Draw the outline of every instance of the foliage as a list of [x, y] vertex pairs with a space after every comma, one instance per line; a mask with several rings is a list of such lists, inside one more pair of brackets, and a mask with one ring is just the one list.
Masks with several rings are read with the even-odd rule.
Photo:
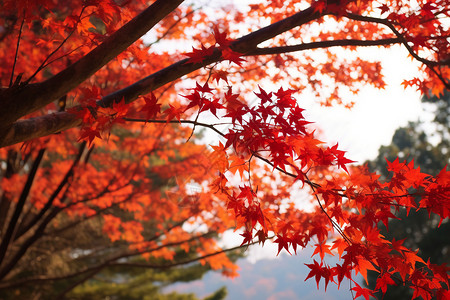
[[[183, 0], [129, 1], [91, 0], [78, 2], [3, 0], [0, 23], [1, 67], [0, 153], [2, 160], [1, 197], [0, 289], [9, 290], [28, 283], [39, 287], [59, 281], [63, 284], [62, 297], [84, 282], [97, 279], [100, 272], [118, 267], [164, 269], [198, 261], [228, 275], [235, 275], [235, 266], [215, 239], [230, 228], [241, 231], [242, 247], [274, 238], [279, 253], [285, 250], [292, 254], [311, 243], [317, 256], [310, 265], [307, 278], [340, 285], [345, 278], [352, 282], [355, 297], [373, 295], [374, 291], [361, 286], [352, 278], [359, 272], [366, 278], [368, 269], [379, 273], [375, 289], [384, 292], [389, 285], [402, 284], [411, 288], [414, 297], [445, 299], [449, 297], [448, 267], [424, 260], [400, 241], [382, 236], [378, 224], [388, 225], [401, 208], [425, 210], [439, 219], [438, 225], [448, 222], [450, 201], [450, 176], [444, 167], [435, 177], [422, 172], [414, 163], [391, 159], [386, 165], [392, 176], [384, 181], [365, 167], [349, 166], [353, 162], [338, 145], [329, 145], [319, 140], [297, 98], [311, 92], [324, 106], [341, 105], [349, 108], [354, 104], [344, 98], [347, 92], [357, 93], [363, 86], [385, 87], [381, 62], [365, 60], [353, 51], [359, 47], [400, 45], [421, 64], [419, 77], [405, 79], [402, 85], [416, 87], [426, 94], [440, 95], [450, 87], [448, 29], [449, 5], [447, 0], [422, 1], [366, 0], [269, 1], [245, 6], [182, 4]], [[211, 148], [197, 143], [192, 135], [200, 126], [212, 131], [219, 140]], [[326, 264], [326, 256], [338, 254], [341, 262], [333, 266]], [[298, 189], [309, 193], [310, 204], [298, 200]], [[192, 257], [176, 256], [181, 251]], [[140, 39], [150, 29], [148, 39]], [[133, 262], [140, 256], [145, 262]]]
[[[389, 146], [381, 146], [378, 157], [374, 161], [368, 162], [371, 169], [380, 170], [386, 179], [389, 175], [385, 168], [386, 160], [392, 160], [399, 156], [410, 161], [414, 158], [415, 164], [420, 165], [422, 170], [426, 173], [435, 175], [444, 167], [446, 162], [450, 161], [449, 143], [450, 125], [450, 95], [447, 91], [441, 98], [433, 99], [432, 111], [435, 117], [432, 122], [421, 122], [409, 123], [407, 127], [397, 129]], [[437, 229], [435, 225], [439, 220], [435, 216], [429, 217], [427, 211], [410, 211], [408, 215], [405, 209], [401, 209], [399, 213], [399, 220], [390, 220], [389, 225], [391, 229], [389, 232], [380, 228], [382, 233], [390, 239], [394, 238], [398, 240], [405, 238], [404, 244], [410, 249], [419, 249], [418, 254], [424, 259], [429, 258], [431, 262], [437, 264], [450, 263], [449, 244], [450, 222], [445, 222]], [[393, 286], [387, 289], [387, 293], [383, 295], [377, 294], [379, 299], [410, 299], [411, 295], [406, 287], [400, 286]], [[370, 285], [375, 288], [376, 276], [369, 272], [368, 277]], [[423, 98], [424, 106], [431, 100], [428, 96]], [[430, 139], [435, 139], [434, 143], [430, 143]], [[432, 132], [426, 133], [425, 129]]]
[[[76, 288], [70, 295], [70, 299], [157, 299], [161, 300], [184, 299], [195, 300], [199, 298], [192, 294], [180, 294], [175, 292], [167, 293], [162, 293], [162, 289], [173, 283], [200, 279], [204, 272], [210, 268], [198, 264], [194, 266], [182, 267], [175, 270], [170, 270], [158, 271], [146, 269], [137, 269], [124, 268], [118, 272], [118, 270], [114, 270], [108, 274], [104, 274]], [[205, 298], [205, 300], [214, 299], [224, 299], [227, 294], [226, 288], [222, 288]]]

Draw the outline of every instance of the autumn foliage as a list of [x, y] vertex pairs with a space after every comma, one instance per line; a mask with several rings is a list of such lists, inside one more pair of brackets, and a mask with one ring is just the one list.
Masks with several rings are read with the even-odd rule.
[[[368, 298], [374, 293], [356, 281], [354, 276], [372, 270], [379, 273], [376, 289], [385, 292], [389, 285], [407, 285], [415, 292], [413, 297], [449, 299], [448, 266], [437, 265], [418, 255], [418, 249], [404, 248], [402, 240], [388, 240], [380, 234], [379, 225], [387, 227], [400, 208], [423, 210], [440, 217], [440, 222], [448, 222], [450, 211], [450, 174], [445, 168], [435, 177], [422, 173], [415, 164], [397, 160], [388, 162], [391, 177], [384, 182], [364, 166], [356, 166], [339, 146], [321, 141], [315, 129], [321, 126], [306, 118], [301, 103], [308, 94], [325, 106], [341, 105], [350, 108], [354, 105], [344, 97], [368, 85], [382, 89], [385, 85], [381, 63], [375, 59], [367, 60], [357, 55], [359, 47], [401, 45], [413, 59], [420, 62], [420, 78], [405, 78], [403, 85], [437, 95], [450, 88], [450, 63], [448, 33], [449, 3], [443, 0], [409, 2], [398, 0], [372, 1], [270, 1], [221, 6], [221, 1], [210, 5], [170, 0], [145, 1], [141, 0], [38, 1], [3, 0], [0, 16], [0, 68], [2, 84], [0, 92], [1, 197], [0, 208], [0, 289], [10, 289], [25, 284], [75, 279], [61, 294], [66, 293], [104, 269], [116, 266], [163, 268], [199, 261], [228, 275], [236, 275], [236, 268], [216, 241], [229, 228], [242, 236], [242, 247], [271, 240], [278, 245], [278, 255], [282, 250], [294, 255], [309, 245], [315, 247], [307, 278], [326, 285], [350, 280], [354, 296]], [[73, 253], [90, 245], [58, 245], [57, 238], [73, 240], [83, 229], [103, 240], [97, 261], [80, 267], [77, 262], [94, 254], [82, 250], [74, 260]], [[66, 253], [64, 267], [48, 270], [36, 268], [39, 249], [53, 243], [56, 252]], [[198, 133], [216, 136], [210, 147], [198, 141]], [[191, 259], [176, 261], [176, 254], [181, 250], [192, 255]], [[327, 256], [339, 256], [339, 264], [327, 264]], [[138, 264], [128, 260], [138, 255], [147, 261]]]

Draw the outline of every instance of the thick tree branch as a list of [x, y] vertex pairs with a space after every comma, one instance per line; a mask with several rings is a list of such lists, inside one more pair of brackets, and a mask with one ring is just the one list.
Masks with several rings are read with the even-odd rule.
[[184, 0], [158, 0], [133, 19], [118, 30], [97, 47], [82, 58], [56, 75], [41, 83], [27, 85], [16, 89], [10, 90], [5, 92], [0, 102], [2, 109], [0, 112], [1, 127], [8, 125], [20, 118], [43, 107], [48, 104], [66, 94], [92, 75], [102, 67], [126, 49], [146, 33], [171, 12], [181, 4]]
[[[0, 198], [0, 240], [4, 235], [4, 227], [7, 223], [9, 212], [11, 207], [12, 201], [10, 193], [4, 191]], [[12, 149], [7, 152], [6, 163], [6, 170], [0, 175], [4, 178], [11, 178], [14, 174], [18, 172], [16, 165], [16, 161], [18, 154], [15, 150]], [[28, 159], [29, 154], [23, 159], [25, 164]]]
[[3, 133], [0, 128], [0, 147], [3, 147], [11, 145], [36, 138], [42, 137], [59, 132], [81, 125], [81, 120], [74, 115], [67, 112], [55, 112], [55, 113], [28, 119], [16, 121], [7, 129]]
[[52, 211], [47, 217], [40, 225], [36, 230], [33, 235], [29, 238], [20, 246], [18, 251], [14, 254], [4, 267], [0, 268], [0, 280], [4, 278], [14, 267], [20, 260], [24, 255], [30, 246], [31, 247], [43, 234], [45, 229], [48, 224], [61, 209], [56, 209]]

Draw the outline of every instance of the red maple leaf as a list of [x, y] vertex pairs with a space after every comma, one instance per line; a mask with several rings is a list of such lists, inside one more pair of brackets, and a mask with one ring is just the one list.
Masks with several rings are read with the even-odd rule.
[[183, 108], [179, 108], [175, 107], [170, 104], [169, 103], [169, 108], [164, 111], [167, 117], [166, 118], [167, 121], [170, 121], [174, 119], [172, 118], [177, 118], [177, 119], [180, 123], [181, 119], [181, 114], [185, 111]]
[[204, 102], [203, 106], [200, 111], [205, 111], [209, 110], [214, 116], [218, 118], [217, 115], [217, 109], [219, 109], [226, 108], [218, 101], [222, 100], [220, 98], [216, 98], [211, 101], [207, 100], [208, 99], [204, 100]]
[[152, 118], [153, 118], [158, 114], [160, 113], [161, 106], [162, 105], [157, 103], [157, 100], [152, 91], [149, 96], [151, 97], [143, 96], [141, 97], [145, 100], [145, 104], [141, 109], [140, 111], [146, 113], [146, 119], [147, 121]]
[[242, 67], [242, 62], [244, 62], [246, 60], [242, 58], [242, 54], [239, 53], [234, 51], [229, 48], [227, 48], [222, 51], [222, 56], [225, 60], [229, 60], [231, 62], [236, 64], [240, 67]]
[[205, 98], [202, 96], [200, 94], [197, 90], [194, 90], [194, 92], [188, 95], [183, 95], [181, 96], [189, 100], [189, 104], [186, 106], [185, 111], [193, 107], [198, 106], [198, 108], [201, 108], [203, 105]]
[[101, 136], [98, 130], [94, 129], [90, 127], [85, 127], [81, 129], [80, 134], [78, 141], [84, 140], [88, 142], [90, 147], [94, 139], [97, 138], [101, 139]]
[[355, 296], [355, 299], [359, 297], [359, 296], [363, 296], [365, 299], [366, 300], [370, 300], [370, 296], [374, 297], [373, 291], [370, 290], [366, 288], [362, 288], [360, 285], [355, 282], [355, 284], [356, 286], [351, 289], [356, 292]]
[[342, 255], [345, 250], [348, 246], [347, 242], [342, 238], [340, 238], [333, 241], [333, 245], [330, 250], [337, 249], [339, 256], [340, 259]]
[[278, 243], [278, 250], [277, 257], [283, 248], [290, 254], [292, 254], [289, 251], [289, 239], [281, 235], [277, 235], [277, 239], [273, 242], [276, 243]]
[[128, 111], [130, 105], [126, 103], [124, 99], [122, 99], [122, 100], [118, 102], [114, 102], [112, 108], [114, 112], [114, 116], [113, 123], [123, 123], [123, 119], [126, 115]]
[[395, 285], [395, 283], [393, 279], [391, 278], [391, 274], [390, 274], [387, 272], [386, 271], [383, 275], [378, 277], [377, 280], [375, 290], [382, 289], [380, 290], [384, 293], [386, 293], [388, 285]]
[[322, 262], [326, 253], [332, 255], [330, 256], [334, 256], [334, 255], [330, 250], [330, 245], [328, 245], [323, 242], [322, 243], [316, 244], [315, 243], [315, 248], [314, 252], [311, 257], [315, 255], [315, 254], [319, 254], [321, 259]]
[[312, 261], [315, 263], [311, 264], [304, 264], [311, 269], [305, 280], [305, 281], [310, 278], [314, 276], [317, 284], [317, 288], [319, 289], [319, 283], [322, 276], [325, 280], [325, 291], [330, 280], [333, 281], [333, 276], [332, 272], [327, 266], [323, 266], [322, 262], [319, 264], [316, 260]]
[[248, 109], [247, 105], [242, 102], [238, 100], [239, 94], [233, 94], [231, 88], [230, 88], [225, 95], [225, 100], [227, 113], [224, 117], [231, 117], [233, 123], [240, 122], [238, 123], [242, 124], [244, 115], [247, 114]]
[[314, 7], [314, 12], [324, 13], [322, 12], [325, 10], [326, 6], [326, 1], [322, 0], [320, 1], [312, 2], [314, 3], [312, 7]]
[[216, 43], [218, 44], [220, 49], [224, 49], [229, 47], [233, 40], [227, 38], [227, 31], [220, 32], [218, 26], [214, 26], [214, 35]]
[[261, 104], [272, 103], [272, 92], [267, 93], [266, 91], [259, 86], [258, 85], [260, 92], [258, 93], [254, 92], [254, 93], [257, 97], [261, 99]]
[[206, 82], [202, 87], [197, 81], [196, 83], [196, 88], [195, 86], [194, 90], [202, 93], [208, 93], [212, 94], [213, 89], [210, 88], [208, 84], [208, 82]]
[[199, 63], [203, 62], [205, 58], [213, 54], [215, 48], [214, 47], [210, 47], [206, 48], [202, 43], [201, 48], [202, 49], [197, 49], [193, 47], [192, 46], [193, 50], [194, 51], [187, 53], [184, 54], [189, 57], [189, 60], [185, 63]]
[[384, 4], [380, 6], [377, 8], [381, 10], [381, 14], [385, 14], [383, 13], [390, 11], [390, 9], [388, 5], [386, 4]]
[[212, 75], [213, 80], [216, 80], [217, 83], [219, 83], [219, 80], [224, 80], [228, 85], [228, 78], [227, 80], [228, 72], [226, 71], [221, 70], [214, 72]]
[[331, 152], [335, 155], [337, 162], [338, 168], [342, 168], [348, 173], [349, 173], [345, 165], [346, 164], [356, 162], [344, 157], [345, 151], [338, 150], [338, 143], [336, 143], [336, 145], [330, 148]]
[[338, 288], [339, 289], [341, 283], [344, 278], [345, 277], [350, 279], [351, 277], [351, 268], [349, 264], [344, 264], [341, 266], [340, 264], [336, 264], [336, 267], [333, 267], [332, 270], [333, 276], [337, 276], [337, 280]]
[[244, 241], [242, 242], [240, 246], [245, 245], [243, 244], [248, 244], [248, 245], [252, 242], [253, 236], [252, 237], [252, 232], [248, 230], [246, 230], [241, 234], [240, 235], [244, 237]]

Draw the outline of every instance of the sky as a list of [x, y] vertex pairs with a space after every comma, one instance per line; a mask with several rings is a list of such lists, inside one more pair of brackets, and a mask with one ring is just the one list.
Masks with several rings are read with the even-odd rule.
[[339, 141], [340, 149], [348, 151], [347, 157], [360, 163], [376, 157], [380, 146], [389, 144], [396, 129], [407, 124], [408, 122], [427, 117], [420, 104], [420, 93], [412, 88], [404, 89], [401, 84], [404, 79], [411, 79], [417, 72], [417, 63], [408, 58], [406, 50], [398, 46], [389, 49], [367, 48], [359, 50], [359, 55], [370, 58], [380, 58], [383, 66], [386, 85], [385, 89], [380, 90], [370, 87], [364, 87], [358, 95], [348, 95], [356, 101], [356, 105], [350, 110], [340, 107], [323, 108], [313, 102], [305, 102], [305, 119], [315, 122], [323, 131], [327, 143], [332, 144]]

